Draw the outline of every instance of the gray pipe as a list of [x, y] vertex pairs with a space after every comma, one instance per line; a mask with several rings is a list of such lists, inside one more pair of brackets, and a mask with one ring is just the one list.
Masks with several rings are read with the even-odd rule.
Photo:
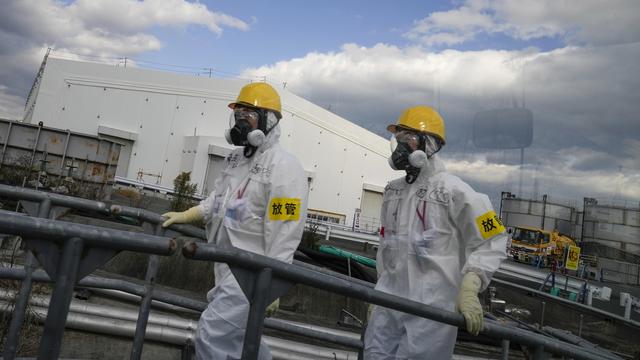
[[[111, 306], [90, 303], [83, 301], [72, 300], [69, 309], [72, 312], [89, 315], [105, 317], [136, 322], [138, 317], [138, 312], [134, 309], [118, 308]], [[197, 327], [197, 322], [192, 320], [184, 319], [174, 316], [154, 313], [150, 313], [149, 318], [149, 323], [157, 325], [176, 328], [186, 330], [195, 330]], [[37, 307], [48, 308], [49, 304], [48, 297], [40, 295], [31, 295], [30, 304]], [[13, 298], [11, 292], [4, 289], [0, 289], [0, 299], [7, 301]]]
[[[321, 328], [315, 329], [293, 323], [284, 323], [283, 320], [269, 318], [265, 320], [265, 326], [269, 328], [276, 329], [309, 338], [317, 339], [357, 349], [362, 348], [362, 341], [357, 341], [342, 334], [329, 329]], [[140, 302], [140, 294], [144, 292], [144, 287], [136, 284], [121, 280], [104, 278], [93, 276], [88, 276], [78, 282], [80, 286], [92, 287], [92, 291], [102, 292], [120, 298]], [[207, 303], [186, 298], [166, 292], [162, 292], [155, 289], [153, 293], [155, 299], [160, 299], [159, 304], [166, 307], [178, 306], [178, 309], [196, 311], [198, 315], [206, 308]], [[20, 280], [24, 278], [24, 269], [14, 268], [4, 268], [0, 267], [0, 278], [6, 278]], [[43, 270], [36, 270], [33, 275], [34, 281], [45, 282], [52, 282]], [[119, 289], [117, 290], [107, 290], [109, 289]]]
[[119, 250], [125, 250], [164, 255], [170, 255], [174, 252], [177, 245], [175, 240], [157, 236], [103, 228], [92, 226], [47, 219], [18, 215], [5, 214], [0, 219], [0, 227], [3, 233], [43, 239], [67, 239], [75, 237], [81, 238], [90, 246], [95, 246]]
[[[275, 359], [289, 360], [306, 358], [347, 360], [356, 358], [356, 353], [343, 350], [315, 346], [272, 337], [264, 336], [265, 341], [269, 346]], [[70, 311], [66, 323], [66, 327], [78, 330], [111, 335], [133, 338], [136, 326], [135, 322], [121, 319], [89, 315]], [[193, 343], [196, 331], [151, 324], [151, 317], [146, 330], [145, 339], [174, 345], [183, 346], [188, 342]], [[32, 310], [38, 320], [42, 323], [47, 315], [47, 309], [35, 305]], [[0, 311], [10, 311], [6, 301], [0, 301]]]

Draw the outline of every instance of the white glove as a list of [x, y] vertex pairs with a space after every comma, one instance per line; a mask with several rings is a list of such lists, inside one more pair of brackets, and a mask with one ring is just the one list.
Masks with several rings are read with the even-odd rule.
[[464, 275], [457, 299], [457, 303], [458, 311], [465, 317], [467, 330], [471, 335], [478, 335], [483, 327], [483, 311], [477, 295], [481, 286], [481, 280], [478, 275], [473, 272], [469, 272]]
[[162, 227], [167, 227], [174, 223], [178, 224], [183, 223], [189, 223], [204, 219], [204, 217], [200, 209], [196, 206], [182, 212], [167, 212], [161, 216], [168, 218], [162, 225]]
[[274, 315], [278, 309], [279, 307], [279, 298], [277, 299], [267, 307], [265, 313], [266, 317], [270, 317]]

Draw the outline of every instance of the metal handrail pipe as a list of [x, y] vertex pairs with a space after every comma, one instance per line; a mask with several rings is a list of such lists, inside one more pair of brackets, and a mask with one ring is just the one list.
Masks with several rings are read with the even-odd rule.
[[75, 237], [81, 238], [89, 245], [119, 250], [124, 250], [141, 252], [162, 255], [169, 255], [174, 254], [177, 244], [174, 239], [152, 235], [109, 229], [93, 226], [26, 216], [6, 214], [0, 218], [0, 232], [15, 235], [38, 238], [49, 240], [56, 239], [69, 239]]
[[11, 186], [0, 184], [0, 196], [14, 199], [25, 200], [40, 202], [46, 199], [49, 199], [53, 205], [57, 205], [81, 210], [94, 211], [105, 214], [109, 214], [109, 207], [103, 202], [68, 196], [25, 188]]
[[[167, 219], [156, 213], [144, 209], [136, 208], [120, 205], [112, 205], [109, 209], [110, 213], [118, 215], [133, 217], [153, 224], [158, 224], [163, 222]], [[168, 228], [188, 236], [206, 240], [206, 234], [204, 229], [201, 229], [191, 225], [179, 224], [173, 224]]]
[[[167, 220], [160, 215], [147, 210], [117, 205], [109, 205], [103, 202], [64, 195], [48, 192], [0, 184], [0, 197], [4, 197], [21, 200], [25, 200], [39, 202], [49, 199], [54, 206], [61, 206], [80, 210], [93, 211], [107, 215], [111, 213], [118, 215], [130, 216], [154, 224], [160, 223]], [[204, 230], [191, 225], [175, 224], [169, 227], [170, 229], [191, 237], [206, 239]]]
[[[255, 271], [265, 268], [271, 268], [275, 277], [315, 287], [361, 300], [388, 308], [419, 316], [465, 329], [465, 320], [461, 314], [443, 310], [401, 297], [379, 291], [341, 279], [324, 275], [292, 264], [288, 264], [268, 257], [234, 248], [223, 248], [191, 242], [183, 247], [183, 255], [188, 258], [221, 262]], [[597, 360], [602, 358], [602, 354], [596, 354], [576, 346], [519, 329], [502, 325], [490, 320], [486, 320], [482, 333], [493, 338], [506, 339], [532, 347], [544, 346], [545, 350], [560, 355], [565, 355], [582, 359]], [[611, 359], [618, 358], [612, 355]]]

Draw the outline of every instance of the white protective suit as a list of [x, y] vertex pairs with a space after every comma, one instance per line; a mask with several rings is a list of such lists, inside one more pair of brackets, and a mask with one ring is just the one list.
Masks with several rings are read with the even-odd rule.
[[[226, 167], [215, 183], [210, 196], [199, 205], [207, 225], [208, 240], [222, 246], [229, 245], [290, 263], [301, 239], [306, 218], [308, 183], [302, 167], [298, 160], [279, 145], [280, 128], [277, 124], [267, 135], [265, 141], [251, 158], [243, 157], [243, 148], [234, 149], [226, 159]], [[208, 292], [207, 299], [210, 303], [200, 317], [196, 338], [196, 355], [198, 359], [240, 359], [249, 309], [249, 303], [227, 265], [217, 262], [214, 266], [216, 286]], [[271, 359], [270, 351], [263, 340], [259, 352], [259, 359]]]
[[[385, 189], [381, 215], [380, 247], [377, 253], [377, 269], [379, 278], [375, 289], [450, 311], [455, 311], [455, 302], [463, 274], [472, 271], [477, 273], [482, 281], [482, 289], [486, 288], [494, 272], [506, 256], [506, 246], [507, 236], [486, 195], [477, 193], [469, 186], [457, 177], [445, 172], [444, 165], [435, 154], [421, 170], [414, 184], [407, 184], [404, 177], [390, 182]], [[374, 306], [365, 335], [365, 360], [387, 359], [451, 359], [458, 330], [452, 326], [381, 307]]]

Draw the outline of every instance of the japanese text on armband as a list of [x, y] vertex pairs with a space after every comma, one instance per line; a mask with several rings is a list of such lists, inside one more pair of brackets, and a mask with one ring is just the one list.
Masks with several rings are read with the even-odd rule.
[[476, 224], [481, 235], [483, 239], [487, 239], [501, 233], [505, 231], [505, 229], [500, 219], [494, 211], [489, 211], [484, 214], [476, 218]]
[[296, 221], [299, 220], [300, 214], [300, 202], [301, 202], [299, 198], [272, 198], [269, 204], [268, 210], [269, 212], [269, 219], [273, 221], [283, 220], [281, 221], [290, 220]]

